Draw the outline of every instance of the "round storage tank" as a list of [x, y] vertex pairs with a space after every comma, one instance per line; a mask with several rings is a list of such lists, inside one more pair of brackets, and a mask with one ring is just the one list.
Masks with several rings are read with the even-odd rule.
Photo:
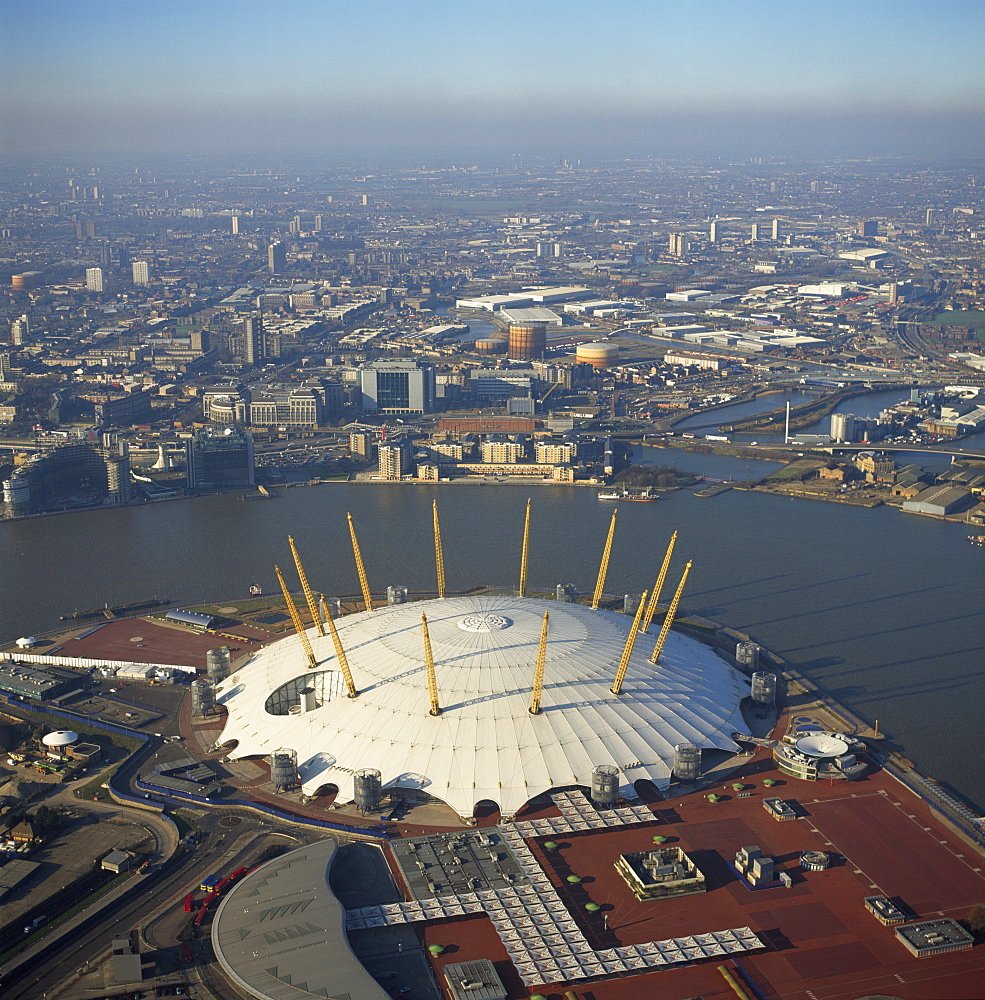
[[382, 797], [382, 788], [381, 773], [378, 769], [367, 768], [354, 771], [354, 800], [357, 807], [364, 812], [372, 812], [379, 808]]
[[614, 806], [618, 799], [619, 781], [619, 769], [612, 765], [599, 765], [594, 768], [592, 775], [592, 791], [591, 798], [598, 806], [609, 807]]
[[508, 354], [511, 359], [518, 360], [533, 360], [542, 358], [546, 350], [546, 322], [530, 322], [528, 323], [514, 323], [509, 326]]
[[619, 355], [619, 347], [613, 344], [601, 342], [595, 342], [578, 345], [576, 349], [576, 361], [589, 364], [595, 369], [605, 369], [617, 363]]
[[776, 697], [777, 676], [774, 672], [758, 671], [752, 674], [751, 685], [751, 697], [754, 703], [765, 705], [774, 705]]
[[477, 353], [485, 355], [496, 355], [505, 354], [507, 349], [508, 341], [507, 337], [488, 337], [477, 339], [474, 344], [475, 349]]
[[271, 781], [276, 791], [291, 791], [297, 786], [298, 780], [297, 755], [295, 750], [282, 748], [275, 751], [270, 758], [270, 769]]
[[191, 685], [192, 711], [193, 717], [206, 717], [213, 713], [215, 706], [215, 689], [211, 681], [203, 678], [193, 681]]
[[744, 642], [739, 642], [736, 647], [736, 659], [739, 665], [752, 672], [758, 670], [761, 648], [757, 643], [746, 641]]
[[229, 676], [231, 665], [231, 650], [226, 646], [208, 650], [206, 654], [206, 671], [208, 679], [217, 684]]
[[689, 743], [675, 745], [674, 764], [673, 771], [678, 780], [685, 781], [694, 781], [700, 777], [702, 752], [700, 747]]

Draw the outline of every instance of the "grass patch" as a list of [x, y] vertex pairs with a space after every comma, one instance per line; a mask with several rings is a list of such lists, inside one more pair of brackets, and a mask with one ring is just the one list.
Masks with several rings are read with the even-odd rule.
[[788, 482], [802, 480], [826, 463], [813, 459], [800, 459], [792, 462], [780, 469], [772, 473], [766, 478], [765, 482]]
[[950, 326], [965, 326], [977, 328], [985, 332], [985, 310], [946, 310], [936, 314], [933, 321], [939, 325]]

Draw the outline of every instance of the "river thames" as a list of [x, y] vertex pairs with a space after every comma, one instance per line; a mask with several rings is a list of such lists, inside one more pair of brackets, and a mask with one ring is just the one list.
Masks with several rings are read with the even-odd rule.
[[[902, 514], [893, 508], [868, 509], [734, 491], [707, 500], [681, 489], [652, 504], [621, 504], [607, 587], [609, 593], [637, 593], [652, 584], [671, 531], [680, 530], [673, 571], [678, 575], [686, 558], [695, 561], [682, 607], [749, 633], [862, 716], [880, 722], [880, 729], [928, 774], [948, 782], [975, 802], [985, 805], [985, 752], [981, 738], [985, 687], [985, 629], [981, 593], [985, 553], [966, 542], [967, 527]], [[354, 514], [370, 583], [378, 593], [390, 583], [434, 591], [431, 500], [439, 499], [449, 589], [515, 585], [518, 576], [524, 502], [533, 497], [533, 527], [529, 577], [531, 589], [551, 590], [561, 581], [591, 593], [612, 507], [597, 500], [595, 489], [548, 486], [332, 484], [281, 490], [274, 500], [250, 502], [228, 495], [0, 523], [0, 637], [7, 640], [58, 626], [58, 616], [79, 609], [160, 597], [186, 604], [243, 596], [254, 582], [275, 591], [274, 563], [293, 571], [286, 535], [294, 534], [313, 587], [328, 594], [356, 593], [358, 586], [346, 528], [346, 511]], [[759, 478], [771, 469], [764, 463], [646, 449], [644, 459], [719, 478]]]

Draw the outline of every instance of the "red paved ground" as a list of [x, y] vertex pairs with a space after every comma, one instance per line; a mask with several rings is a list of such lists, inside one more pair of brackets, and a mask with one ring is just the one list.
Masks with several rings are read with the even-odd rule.
[[[762, 755], [745, 770], [753, 797], [739, 800], [730, 787], [720, 790], [726, 799], [713, 805], [697, 794], [653, 806], [658, 824], [554, 838], [561, 846], [557, 852], [546, 852], [538, 840], [530, 844], [590, 941], [599, 948], [748, 925], [768, 944], [768, 950], [738, 959], [740, 967], [767, 999], [848, 1000], [877, 993], [909, 1000], [982, 1000], [985, 996], [985, 944], [969, 952], [917, 960], [897, 942], [892, 928], [882, 926], [864, 909], [863, 898], [880, 891], [900, 897], [923, 917], [943, 912], [959, 918], [985, 897], [985, 878], [974, 867], [985, 869], [985, 860], [936, 823], [928, 807], [888, 775], [878, 772], [861, 783], [807, 784], [780, 777]], [[658, 831], [692, 855], [708, 879], [708, 893], [652, 903], [638, 903], [612, 867], [619, 852], [648, 849]], [[557, 1000], [571, 988], [581, 1000], [647, 1000], [651, 998], [735, 997], [715, 968], [721, 961], [709, 960], [692, 966], [588, 984], [548, 984], [540, 992]], [[506, 955], [489, 921], [479, 918], [430, 925], [425, 932], [426, 942], [453, 946], [435, 964], [491, 956], [503, 972]], [[728, 864], [738, 847], [756, 843], [795, 879], [793, 888], [750, 891], [740, 884]], [[799, 801], [807, 815], [798, 821], [777, 823], [763, 810], [762, 799], [775, 794]], [[803, 873], [798, 866], [801, 851], [820, 848], [846, 856], [823, 873]], [[513, 999], [527, 997], [538, 990], [524, 990], [507, 962], [505, 979]], [[780, 784], [767, 791], [760, 783], [766, 775], [780, 778]], [[589, 900], [602, 904], [602, 912], [593, 916], [583, 909]], [[572, 887], [564, 880], [572, 872], [583, 877], [582, 885]]]
[[[229, 646], [234, 660], [257, 649], [262, 643], [258, 637], [261, 632], [243, 627], [237, 627], [238, 638], [232, 638], [230, 634], [196, 633], [180, 627], [170, 626], [151, 618], [130, 618], [107, 622], [89, 634], [67, 639], [57, 645], [43, 648], [43, 653], [98, 659], [123, 660], [142, 663], [156, 663], [193, 666], [204, 672], [206, 651], [222, 645]], [[250, 636], [250, 631], [257, 631], [257, 636]]]

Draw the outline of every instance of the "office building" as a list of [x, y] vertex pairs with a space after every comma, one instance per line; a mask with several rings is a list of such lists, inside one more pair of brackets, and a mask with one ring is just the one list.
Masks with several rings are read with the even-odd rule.
[[245, 317], [243, 324], [243, 338], [242, 357], [244, 364], [252, 366], [262, 363], [266, 355], [263, 325], [261, 316], [258, 314]]
[[435, 380], [434, 369], [431, 364], [408, 359], [378, 360], [363, 366], [359, 371], [362, 411], [368, 414], [391, 415], [432, 413], [435, 394]]
[[267, 261], [268, 271], [273, 274], [279, 274], [285, 272], [287, 265], [286, 247], [280, 241], [275, 241], [268, 246], [267, 253]]
[[721, 225], [717, 220], [711, 222], [709, 230], [709, 241], [713, 244], [718, 243], [721, 237]]
[[23, 313], [20, 317], [12, 321], [11, 326], [11, 339], [10, 341], [13, 346], [20, 346], [26, 343], [29, 337], [30, 327], [28, 316]]
[[775, 217], [772, 221], [772, 240], [777, 243], [781, 238], [781, 220]]
[[252, 436], [248, 430], [238, 427], [208, 427], [197, 431], [186, 443], [186, 457], [188, 489], [192, 491], [248, 487], [254, 485], [254, 457]]
[[132, 272], [132, 280], [134, 285], [146, 285], [150, 283], [149, 270], [149, 263], [145, 261], [134, 261], [131, 268]]
[[863, 238], [875, 238], [878, 234], [878, 222], [874, 220], [861, 220], [858, 225], [858, 235]]
[[925, 226], [933, 226], [935, 222], [935, 210], [932, 208], [927, 208], [925, 215]]
[[86, 290], [90, 292], [99, 293], [104, 292], [104, 273], [102, 267], [92, 267], [85, 270], [85, 278]]
[[240, 231], [239, 224], [239, 216], [234, 213], [231, 217], [231, 231], [232, 235], [238, 235]]

